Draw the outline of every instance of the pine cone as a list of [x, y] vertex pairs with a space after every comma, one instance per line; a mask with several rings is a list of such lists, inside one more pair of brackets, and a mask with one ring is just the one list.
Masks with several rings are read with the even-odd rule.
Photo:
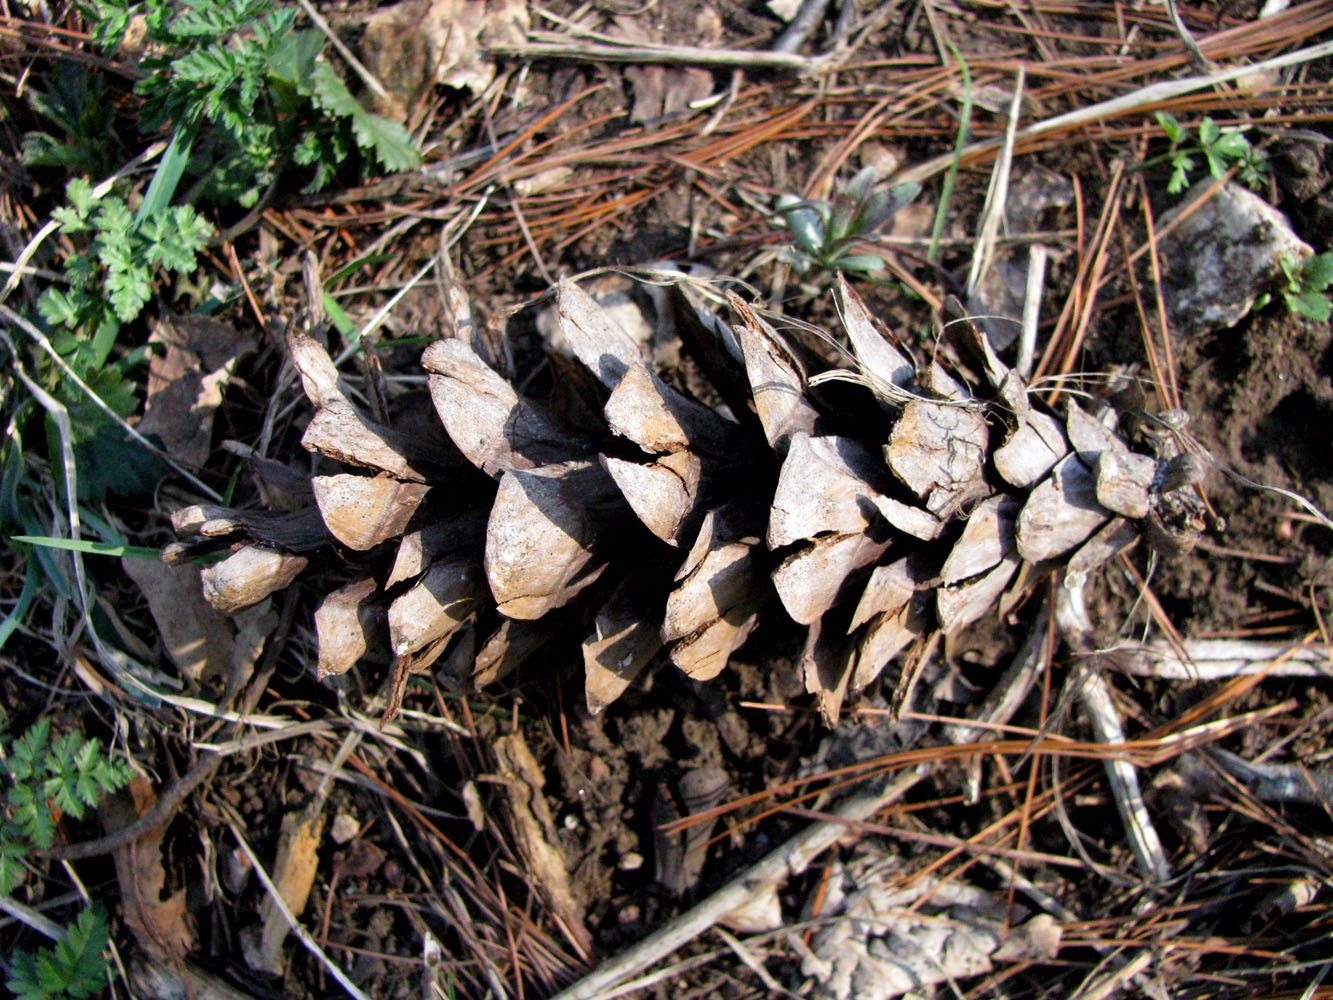
[[[290, 355], [316, 412], [302, 440], [306, 448], [361, 470], [312, 478], [306, 506], [291, 511], [241, 512], [195, 506], [175, 513], [181, 554], [242, 537], [231, 556], [203, 571], [205, 594], [218, 609], [231, 612], [286, 586], [320, 553], [333, 551], [362, 575], [325, 597], [315, 614], [321, 677], [348, 671], [386, 626], [399, 678], [426, 667], [452, 646], [451, 662], [484, 684], [512, 670], [552, 634], [552, 616], [582, 628], [588, 707], [599, 712], [663, 653], [693, 679], [715, 678], [756, 628], [782, 615], [808, 628], [801, 673], [827, 721], [836, 720], [846, 693], [867, 686], [900, 652], [937, 632], [952, 636], [984, 616], [1010, 608], [1049, 569], [1082, 576], [1144, 535], [1157, 549], [1187, 550], [1201, 526], [1195, 461], [1145, 422], [1151, 456], [1136, 452], [1110, 428], [1114, 413], [1091, 415], [1071, 401], [1060, 418], [1039, 403], [975, 328], [962, 322], [925, 367], [882, 329], [840, 275], [834, 295], [856, 370], [835, 370], [817, 353], [787, 344], [745, 301], [729, 295], [735, 325], [723, 324], [681, 284], [669, 291], [677, 330], [700, 375], [694, 399], [654, 372], [649, 355], [591, 296], [567, 280], [557, 290], [555, 313], [569, 355], [551, 354], [555, 389], [544, 403], [521, 396], [479, 339], [447, 338], [428, 347], [423, 357], [435, 410], [457, 453], [371, 419], [346, 396], [326, 350], [304, 334], [289, 337]], [[452, 287], [451, 304], [460, 331], [472, 328], [465, 296]]]

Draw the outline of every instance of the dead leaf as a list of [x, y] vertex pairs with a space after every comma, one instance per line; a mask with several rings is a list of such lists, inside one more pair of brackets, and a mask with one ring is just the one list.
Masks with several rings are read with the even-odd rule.
[[559, 917], [563, 928], [584, 955], [591, 953], [592, 940], [585, 925], [584, 904], [577, 896], [564, 859], [560, 852], [550, 808], [543, 792], [544, 778], [541, 770], [520, 732], [498, 737], [493, 743], [500, 774], [508, 794], [511, 821], [520, 854], [531, 885], [535, 887]]
[[470, 90], [478, 96], [495, 77], [495, 64], [485, 56], [486, 43], [522, 43], [529, 27], [529, 17], [524, 0], [409, 0], [375, 12], [367, 21], [360, 48], [367, 66], [391, 94], [389, 102], [378, 107], [379, 112], [401, 120], [414, 103], [436, 84]]
[[166, 650], [182, 676], [194, 686], [207, 685], [227, 674], [236, 630], [229, 619], [213, 607], [203, 596], [199, 567], [195, 565], [168, 565], [159, 561], [125, 558], [121, 560], [122, 568], [143, 593]]
[[[196, 947], [192, 921], [187, 908], [185, 890], [181, 889], [164, 896], [167, 884], [161, 849], [165, 825], [143, 835], [113, 853], [125, 921], [140, 947], [155, 959], [179, 960]], [[137, 775], [132, 778], [125, 795], [106, 798], [101, 809], [108, 832], [113, 832], [147, 814], [157, 802], [157, 796], [147, 779]]]
[[[693, 103], [709, 96], [713, 89], [713, 76], [708, 70], [697, 68], [676, 68], [654, 63], [640, 66], [626, 66], [622, 71], [633, 87], [634, 101], [630, 114], [631, 121], [647, 123], [651, 129], [660, 118], [686, 110]], [[622, 15], [614, 18], [612, 27], [608, 34], [632, 43], [651, 43], [661, 41], [644, 30], [636, 19]]]
[[148, 342], [167, 345], [165, 352], [150, 358], [144, 414], [136, 429], [144, 435], [155, 435], [163, 442], [163, 449], [177, 461], [193, 468], [206, 464], [211, 448], [213, 415], [221, 402], [223, 392], [239, 360], [257, 349], [255, 340], [240, 335], [229, 325], [203, 316], [186, 315], [158, 320]]

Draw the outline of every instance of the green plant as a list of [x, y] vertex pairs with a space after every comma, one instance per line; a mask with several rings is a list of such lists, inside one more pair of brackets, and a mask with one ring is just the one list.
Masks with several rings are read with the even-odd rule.
[[108, 53], [118, 49], [134, 16], [143, 16], [148, 54], [139, 64], [146, 75], [135, 87], [143, 97], [142, 126], [147, 132], [174, 131], [194, 153], [190, 171], [198, 176], [198, 190], [216, 200], [251, 207], [289, 162], [312, 169], [307, 190], [323, 188], [355, 147], [389, 172], [417, 167], [420, 158], [406, 130], [398, 123], [366, 112], [322, 55], [325, 38], [316, 30], [294, 30], [295, 9], [275, 7], [273, 0], [187, 0], [183, 5], [161, 0], [132, 3], [121, 0], [87, 0], [81, 6], [94, 37]]
[[[1290, 311], [1312, 321], [1323, 323], [1333, 317], [1333, 302], [1327, 292], [1333, 281], [1333, 252], [1327, 252], [1298, 261], [1290, 257], [1283, 258], [1280, 262], [1286, 281], [1283, 297]], [[1266, 298], [1256, 305], [1260, 307], [1268, 302]]]
[[876, 232], [919, 193], [920, 185], [913, 182], [882, 189], [876, 187], [877, 174], [872, 166], [859, 171], [831, 200], [803, 199], [793, 194], [784, 194], [778, 199], [777, 210], [790, 234], [794, 245], [787, 257], [802, 273], [813, 265], [832, 271], [875, 273], [883, 270], [885, 265], [880, 255], [855, 251], [871, 240]]
[[1270, 171], [1266, 155], [1251, 144], [1240, 127], [1223, 129], [1208, 116], [1199, 125], [1197, 143], [1190, 143], [1190, 129], [1167, 112], [1156, 112], [1155, 117], [1172, 145], [1166, 156], [1172, 167], [1172, 174], [1166, 188], [1169, 194], [1179, 194], [1189, 186], [1189, 174], [1197, 167], [1196, 156], [1202, 156], [1212, 177], [1221, 178], [1233, 165], [1238, 167], [1237, 178], [1245, 186], [1256, 189], [1264, 184]]
[[101, 992], [105, 986], [106, 963], [103, 953], [109, 937], [106, 919], [100, 908], [94, 907], [81, 912], [66, 930], [65, 936], [51, 947], [32, 954], [18, 950], [11, 958], [11, 971], [7, 986], [19, 1000], [55, 1000], [62, 997], [85, 998]]
[[0, 825], [0, 894], [9, 894], [23, 879], [22, 861], [31, 849], [47, 850], [53, 843], [58, 813], [80, 819], [106, 795], [126, 785], [132, 773], [126, 763], [109, 758], [97, 740], [89, 740], [74, 731], [52, 739], [50, 719], [43, 717], [21, 737], [8, 745], [0, 742], [5, 751], [0, 766], [7, 784], [3, 821]]
[[[25, 879], [24, 861], [31, 851], [51, 848], [59, 815], [81, 818], [106, 795], [124, 786], [132, 776], [127, 764], [109, 757], [98, 742], [71, 731], [53, 739], [50, 718], [43, 717], [15, 741], [0, 740], [0, 772], [6, 784], [3, 815], [0, 819], [0, 894], [9, 895]], [[102, 954], [108, 939], [106, 917], [98, 907], [82, 911], [53, 946], [33, 954], [17, 950], [11, 957], [8, 987], [21, 1000], [52, 1000], [59, 997], [87, 997], [99, 992], [105, 984], [105, 963]]]

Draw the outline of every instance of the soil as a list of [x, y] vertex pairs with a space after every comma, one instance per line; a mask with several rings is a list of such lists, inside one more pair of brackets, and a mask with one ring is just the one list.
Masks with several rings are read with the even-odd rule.
[[[463, 690], [448, 659], [408, 680], [400, 717], [363, 741], [356, 765], [326, 790], [330, 831], [320, 841], [313, 887], [302, 920], [368, 996], [546, 996], [684, 912], [811, 821], [808, 813], [773, 808], [801, 775], [836, 766], [858, 739], [890, 753], [923, 736], [924, 723], [888, 720], [896, 673], [850, 700], [838, 730], [826, 730], [797, 673], [801, 635], [779, 628], [748, 643], [718, 680], [699, 684], [660, 664], [601, 715], [585, 710], [578, 620], [565, 621], [521, 672], [479, 692]], [[827, 274], [797, 275], [761, 255], [785, 242], [772, 218], [752, 209], [820, 174], [844, 178], [871, 160], [916, 163], [951, 149], [958, 111], [953, 100], [860, 148], [839, 173], [838, 145], [883, 95], [921, 82], [939, 54], [922, 4], [888, 4], [896, 10], [861, 46], [865, 67], [807, 86], [759, 75], [746, 114], [763, 121], [806, 99], [816, 104], [797, 126], [718, 161], [681, 159], [706, 144], [699, 116], [629, 123], [635, 87], [621, 67], [537, 61], [490, 125], [503, 134], [596, 83], [603, 88], [560, 119], [559, 132], [590, 144], [688, 126], [664, 158], [579, 160], [567, 185], [603, 185], [608, 199], [655, 193], [567, 240], [546, 227], [572, 200], [512, 199], [505, 178], [457, 250], [457, 264], [485, 324], [509, 339], [516, 367], [540, 390], [561, 377], [530, 362], [543, 354], [535, 307], [551, 276], [668, 257], [749, 278], [794, 320], [835, 327]], [[1188, 435], [1213, 461], [1202, 489], [1218, 519], [1189, 555], [1153, 561], [1150, 588], [1179, 632], [1192, 638], [1247, 632], [1281, 641], [1318, 632], [1333, 610], [1333, 533], [1288, 497], [1333, 511], [1333, 341], [1329, 326], [1296, 319], [1278, 301], [1230, 328], [1172, 344]], [[1183, 774], [1187, 793], [1150, 792], [1171, 856], [1206, 888], [1174, 882], [1162, 905], [1179, 904], [1182, 937], [1237, 943], [1249, 970], [1229, 975], [1225, 952], [1175, 950], [1153, 972], [1186, 996], [1245, 996], [1253, 984], [1289, 987], [1304, 981], [1294, 972], [1262, 974], [1264, 948], [1308, 959], [1321, 917], [1300, 906], [1256, 928], [1258, 901], [1293, 869], [1328, 874], [1328, 858], [1309, 844], [1328, 835], [1329, 817], [1312, 805], [1266, 806], [1203, 781], [1175, 760], [1144, 769], [1149, 782]], [[169, 828], [164, 851], [167, 890], [188, 888], [197, 967], [253, 996], [318, 997], [338, 989], [318, 960], [290, 944], [282, 976], [251, 974], [238, 957], [265, 895], [232, 842], [228, 822], [238, 820], [261, 857], [272, 860], [287, 818], [307, 806], [339, 738], [324, 732], [233, 755]], [[1057, 962], [1020, 965], [978, 996], [1069, 995], [1094, 966], [1147, 895], [1130, 878], [1104, 878], [1034, 865], [1023, 869], [1081, 920]], [[1081, 135], [1021, 150], [1015, 169], [1080, 179], [1086, 204], [1051, 207], [1039, 220], [1053, 240], [1047, 310], [1059, 310], [1080, 268], [1074, 228], [1099, 215], [1112, 160], [1149, 161], [1139, 134]], [[985, 768], [985, 793], [966, 802], [964, 766], [942, 769], [894, 814], [923, 838], [898, 845], [907, 869], [951, 861], [927, 834], [969, 838], [1021, 806], [1029, 773], [1050, 784], [1052, 773], [997, 756]], [[344, 679], [315, 681], [313, 635], [301, 624], [286, 638], [259, 710], [287, 719], [322, 719], [383, 705], [390, 657], [380, 649]], [[511, 777], [502, 776], [491, 743], [518, 731], [540, 766], [550, 828], [590, 938], [581, 942], [526, 871]], [[940, 716], [964, 716], [984, 698], [1033, 625], [1034, 600], [954, 641], [918, 682]], [[1071, 59], [1100, 59], [1121, 31], [1107, 4], [1097, 23], [1047, 16], [1048, 46], [1070, 31], [1103, 36], [1051, 53], [982, 4], [945, 20], [951, 37], [975, 62], [978, 88], [1003, 84], [1013, 51]], [[1325, 682], [1301, 679], [1251, 691], [1228, 712], [1293, 703], [1287, 716], [1247, 727], [1224, 745], [1250, 759], [1276, 739], [1289, 743], [1282, 759], [1322, 758], [1333, 711]], [[745, 49], [781, 29], [764, 7], [660, 3], [622, 13], [650, 38]], [[1137, 317], [1123, 270], [1092, 315], [1078, 368], [1143, 373], [1147, 366]], [[1068, 821], [1106, 869], [1134, 869], [1100, 771], [1067, 763]], [[941, 267], [925, 265], [919, 242], [898, 259], [932, 289], [947, 291], [965, 279], [988, 171], [964, 169], [952, 203]], [[1328, 161], [1274, 146], [1274, 201], [1317, 248], [1327, 244]], [[680, 955], [723, 953], [635, 997], [767, 996], [771, 988], [716, 938], [701, 939]], [[396, 304], [378, 353], [389, 375], [416, 377], [420, 346], [442, 327], [440, 291], [426, 282]], [[326, 227], [322, 263], [332, 272], [352, 248], [362, 254], [385, 224], [331, 198], [291, 198], [287, 220]], [[256, 439], [281, 358], [271, 350], [243, 367], [220, 420], [219, 438]], [[1116, 698], [1133, 738], [1180, 714], [1214, 689], [1120, 681]], [[938, 322], [916, 293], [895, 282], [864, 287], [865, 300], [906, 342], [930, 352]], [[250, 233], [236, 247], [269, 263], [265, 302], [294, 315], [301, 299], [295, 245]], [[159, 762], [160, 778], [189, 767], [205, 732], [156, 730], [141, 721], [132, 738]], [[1142, 626], [1137, 593], [1121, 574], [1101, 583], [1102, 628], [1112, 635]], [[373, 282], [401, 280], [440, 248], [423, 226], [391, 247]], [[1063, 821], [1046, 811], [1024, 828], [1024, 849], [1063, 856], [1073, 852]], [[801, 989], [800, 949], [765, 940], [756, 953], [784, 988]], [[1224, 3], [1190, 15], [1199, 36], [1252, 22], [1257, 3]], [[292, 616], [306, 623], [319, 595], [349, 578], [346, 566], [320, 566], [305, 581]], [[438, 184], [401, 195], [393, 219], [458, 205]], [[1037, 688], [1012, 722], [1035, 731], [1051, 724], [1056, 691]], [[783, 888], [784, 914], [799, 914], [822, 890], [817, 870]], [[1011, 887], [993, 870], [954, 864], [948, 871], [1004, 898]], [[302, 424], [279, 426], [269, 454], [296, 457]], [[932, 213], [913, 210], [894, 229], [905, 241], [927, 234]], [[36, 708], [12, 676], [0, 682], [4, 703]], [[1050, 87], [1034, 118], [1063, 111], [1071, 98]], [[976, 136], [998, 135], [1004, 115], [978, 111]], [[698, 378], [677, 352], [668, 375], [689, 388]], [[1082, 720], [1055, 712], [1063, 736], [1089, 738]], [[669, 824], [731, 802], [734, 807], [679, 831]], [[1192, 807], [1207, 815], [1204, 848], [1191, 840]], [[125, 616], [154, 628], [127, 586]], [[1146, 922], [1131, 929], [1149, 944], [1169, 931]], [[1153, 52], [1175, 44], [1169, 30], [1153, 25]], [[1247, 876], [1262, 838], [1268, 867]], [[940, 189], [932, 179], [920, 201], [933, 208]], [[406, 413], [421, 403], [404, 392], [394, 404]], [[1147, 576], [1150, 556], [1137, 550], [1131, 560]], [[504, 992], [488, 984], [520, 968]], [[1135, 222], [1125, 224], [1133, 246], [1144, 239]], [[109, 864], [83, 874], [113, 881]], [[445, 956], [425, 966], [427, 941]]]

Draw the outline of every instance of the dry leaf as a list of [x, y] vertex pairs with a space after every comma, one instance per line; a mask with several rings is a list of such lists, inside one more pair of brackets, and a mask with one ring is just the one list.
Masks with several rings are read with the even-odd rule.
[[330, 533], [349, 548], [363, 552], [386, 540], [402, 534], [431, 487], [420, 483], [403, 482], [387, 477], [368, 477], [349, 474], [312, 477], [312, 486], [319, 512]]
[[[197, 946], [183, 888], [164, 896], [167, 884], [161, 848], [164, 825], [142, 835], [113, 853], [124, 918], [140, 947], [156, 960], [180, 960]], [[119, 829], [147, 814], [157, 803], [156, 794], [146, 779], [137, 775], [132, 778], [125, 796], [115, 796], [104, 800], [101, 811], [109, 833]]]
[[512, 827], [529, 881], [546, 900], [568, 933], [585, 955], [591, 951], [592, 941], [585, 925], [584, 904], [577, 896], [564, 860], [560, 852], [550, 809], [543, 792], [544, 778], [541, 769], [519, 732], [497, 738], [493, 743], [500, 774], [508, 794]]
[[159, 320], [155, 324], [148, 343], [166, 345], [165, 352], [150, 357], [144, 414], [136, 428], [141, 434], [157, 436], [162, 442], [163, 449], [177, 461], [191, 467], [203, 467], [210, 453], [213, 417], [238, 361], [257, 349], [254, 339], [239, 335], [230, 325], [202, 316], [186, 315]]
[[233, 650], [235, 629], [230, 620], [208, 603], [202, 593], [199, 567], [192, 565], [173, 566], [150, 560], [123, 558], [121, 562], [122, 568], [143, 593], [166, 650], [182, 676], [195, 686], [206, 685], [226, 675]]
[[517, 44], [525, 39], [530, 21], [524, 0], [408, 0], [374, 12], [367, 21], [360, 47], [364, 61], [390, 94], [389, 102], [379, 104], [378, 111], [401, 120], [412, 106], [436, 84], [457, 88], [467, 88], [478, 96], [495, 77], [495, 65], [484, 55], [487, 42]]
[[274, 592], [289, 586], [307, 565], [306, 557], [281, 553], [254, 545], [245, 545], [221, 562], [205, 568], [201, 573], [202, 591], [205, 598], [218, 611], [228, 614], [257, 603]]

